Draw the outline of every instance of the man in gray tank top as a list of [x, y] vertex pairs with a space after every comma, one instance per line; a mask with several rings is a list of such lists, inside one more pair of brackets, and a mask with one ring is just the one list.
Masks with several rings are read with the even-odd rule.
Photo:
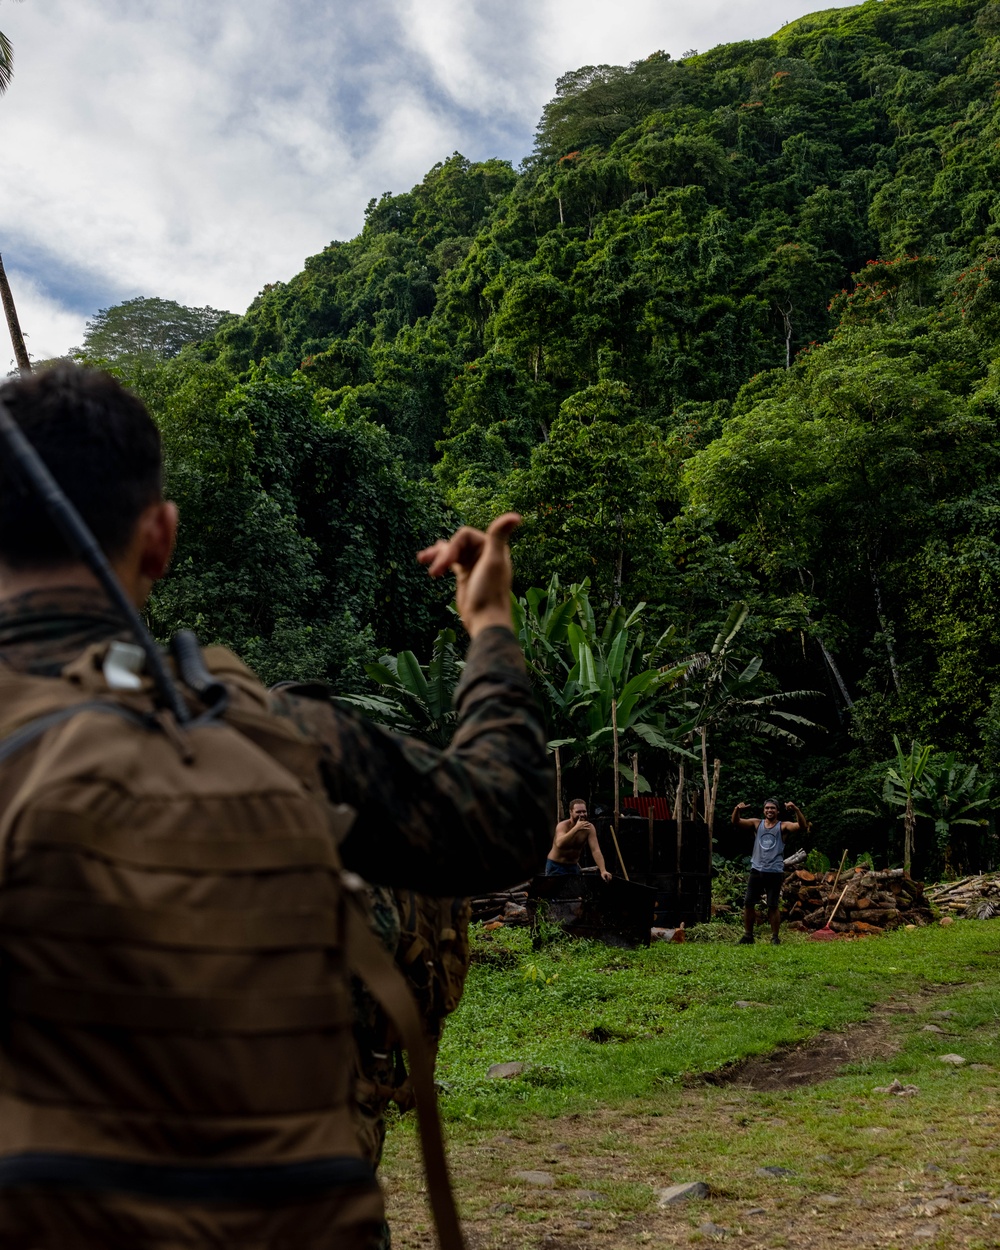
[[780, 907], [780, 893], [784, 878], [784, 847], [787, 834], [797, 831], [804, 833], [807, 829], [806, 818], [792, 801], [785, 804], [786, 809], [795, 814], [795, 821], [779, 821], [779, 806], [776, 799], [770, 798], [765, 801], [763, 819], [742, 817], [749, 804], [742, 802], [732, 812], [733, 826], [755, 832], [751, 869], [744, 901], [744, 934], [739, 944], [752, 944], [754, 940], [755, 907], [762, 894], [766, 894], [772, 944], [779, 945]]

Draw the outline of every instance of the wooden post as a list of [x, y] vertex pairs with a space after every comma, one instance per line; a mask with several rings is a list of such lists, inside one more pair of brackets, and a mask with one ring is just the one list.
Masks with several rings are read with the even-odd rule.
[[638, 782], [638, 751], [631, 753], [630, 757], [632, 766], [633, 776], [633, 797], [638, 797], [639, 793]]
[[711, 847], [714, 840], [714, 819], [721, 769], [721, 760], [717, 757], [713, 762], [712, 784], [710, 791], [710, 802], [707, 812], [707, 820], [711, 853]]
[[554, 750], [556, 777], [557, 807], [557, 823], [563, 820], [563, 800], [562, 789], [560, 747], [556, 747]]
[[619, 746], [617, 724], [617, 710], [616, 699], [612, 699], [611, 706], [613, 738], [614, 800], [614, 808], [615, 828], [620, 825]]
[[2, 302], [18, 368], [23, 373], [31, 373], [31, 363], [24, 342], [11, 292], [2, 261], [0, 256], [0, 298]]
[[909, 877], [911, 870], [911, 866], [913, 843], [913, 836], [916, 820], [912, 795], [908, 795], [904, 815], [904, 875]]
[[677, 920], [680, 914], [682, 886], [681, 868], [683, 805], [685, 771], [683, 761], [679, 764], [678, 785], [675, 805], [676, 827], [676, 896]]
[[617, 725], [617, 699], [612, 699], [611, 707], [613, 739], [614, 795], [614, 822], [611, 827], [612, 836], [624, 877], [628, 881], [629, 877], [619, 845], [616, 830], [620, 823], [620, 802], [619, 745]]
[[678, 876], [678, 895], [679, 897], [680, 882], [679, 878], [680, 870], [682, 839], [683, 801], [685, 771], [683, 762], [679, 766], [678, 786], [675, 804], [676, 829], [677, 835], [676, 841], [677, 857], [676, 869]]
[[651, 799], [648, 811], [648, 849], [649, 861], [647, 879], [647, 885], [653, 874], [654, 850], [654, 804]]

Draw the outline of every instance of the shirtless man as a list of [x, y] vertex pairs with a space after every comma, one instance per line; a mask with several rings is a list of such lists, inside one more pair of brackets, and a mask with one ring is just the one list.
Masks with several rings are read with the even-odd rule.
[[556, 827], [553, 843], [545, 865], [545, 876], [574, 875], [581, 873], [579, 861], [585, 846], [589, 846], [593, 858], [604, 881], [610, 881], [613, 875], [607, 870], [599, 844], [596, 828], [588, 819], [587, 803], [581, 799], [573, 799], [569, 807], [569, 818], [559, 822]]
[[755, 907], [761, 895], [766, 894], [772, 944], [779, 945], [780, 909], [780, 893], [784, 878], [784, 845], [787, 834], [796, 831], [806, 832], [808, 827], [805, 817], [794, 803], [788, 801], [784, 807], [795, 814], [796, 820], [780, 822], [777, 800], [770, 798], [765, 801], [763, 819], [742, 817], [741, 813], [749, 806], [744, 802], [739, 803], [731, 814], [734, 827], [754, 832], [755, 836], [748, 884], [744, 902], [744, 920], [745, 932], [739, 944], [750, 944], [754, 943]]

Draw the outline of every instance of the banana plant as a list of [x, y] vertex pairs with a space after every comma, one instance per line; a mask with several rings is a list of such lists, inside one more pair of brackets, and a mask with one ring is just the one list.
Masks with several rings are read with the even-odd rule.
[[963, 765], [957, 759], [954, 751], [946, 755], [933, 757], [928, 760], [917, 783], [915, 809], [917, 815], [933, 820], [938, 847], [944, 857], [944, 871], [950, 873], [952, 853], [952, 828], [959, 825], [970, 826], [981, 826], [988, 823], [983, 815], [973, 815], [989, 805], [992, 797], [992, 778], [979, 778], [977, 765]]
[[[638, 627], [646, 604], [640, 603], [628, 613], [621, 605], [613, 609], [599, 632], [589, 595], [589, 581], [570, 586], [563, 597], [557, 576], [553, 576], [547, 589], [534, 588], [514, 605], [515, 625], [545, 713], [550, 734], [549, 750], [564, 752], [571, 761], [588, 765], [592, 777], [605, 768], [612, 753], [616, 729], [622, 747], [639, 740], [657, 748], [689, 755], [677, 740], [688, 726], [675, 724], [656, 707], [664, 692], [675, 686], [687, 667], [683, 664], [659, 668], [654, 665], [673, 633], [667, 630], [648, 654], [642, 651], [644, 636]], [[641, 791], [649, 791], [647, 782], [622, 763], [618, 771]]]
[[412, 651], [403, 651], [394, 656], [384, 655], [378, 663], [364, 665], [367, 673], [384, 694], [341, 696], [339, 703], [357, 708], [373, 719], [397, 731], [414, 736], [442, 748], [448, 745], [458, 721], [453, 705], [454, 691], [464, 666], [456, 647], [456, 636], [454, 630], [446, 629], [440, 632], [434, 642], [430, 662], [422, 666]]
[[746, 652], [739, 646], [739, 636], [750, 613], [746, 603], [736, 603], [730, 610], [709, 651], [690, 655], [687, 661], [690, 694], [686, 704], [693, 726], [692, 738], [699, 738], [706, 824], [712, 829], [721, 764], [715, 760], [710, 781], [709, 744], [711, 736], [721, 729], [771, 737], [795, 747], [802, 746], [802, 739], [794, 728], [813, 729], [817, 727], [809, 718], [785, 710], [785, 704], [798, 699], [820, 697], [819, 692], [808, 690], [777, 692], [767, 690], [762, 657], [758, 655], [746, 660]]
[[879, 799], [881, 811], [876, 809], [855, 808], [846, 809], [845, 814], [855, 814], [878, 816], [887, 808], [903, 808], [900, 817], [904, 822], [904, 848], [903, 867], [906, 874], [910, 874], [917, 815], [917, 799], [921, 791], [921, 784], [930, 761], [932, 747], [928, 745], [922, 746], [912, 741], [909, 753], [904, 752], [898, 737], [894, 735], [893, 740], [896, 753], [896, 766], [888, 765]]

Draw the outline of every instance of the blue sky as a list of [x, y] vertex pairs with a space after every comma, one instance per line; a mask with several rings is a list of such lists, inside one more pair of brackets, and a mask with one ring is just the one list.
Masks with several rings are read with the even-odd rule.
[[[711, 0], [685, 4], [630, 0], [213, 0], [0, 0], [0, 26], [15, 46], [15, 78], [0, 104], [0, 246], [33, 357], [64, 353], [80, 342], [86, 320], [100, 308], [142, 294], [241, 312], [265, 283], [287, 279], [329, 241], [357, 234], [370, 197], [408, 188], [436, 161], [457, 150], [474, 160], [498, 155], [517, 163], [530, 151], [535, 123], [560, 74], [585, 64], [630, 62], [661, 48], [675, 56], [738, 39], [761, 36], [820, 6], [796, 0]], [[0, 338], [0, 375], [12, 355], [6, 336]]]

